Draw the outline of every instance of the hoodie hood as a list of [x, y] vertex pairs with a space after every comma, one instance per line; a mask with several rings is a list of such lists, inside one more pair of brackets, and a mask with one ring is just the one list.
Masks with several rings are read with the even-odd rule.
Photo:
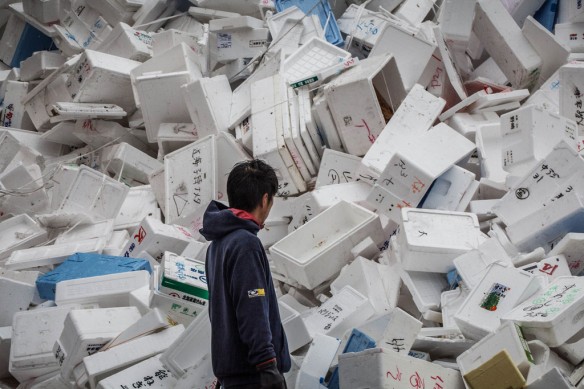
[[219, 239], [227, 235], [236, 230], [243, 229], [247, 230], [255, 234], [260, 230], [259, 226], [253, 221], [238, 217], [226, 206], [216, 201], [211, 201], [208, 206], [204, 214], [203, 223], [203, 228], [199, 230], [201, 234], [207, 241], [211, 241]]

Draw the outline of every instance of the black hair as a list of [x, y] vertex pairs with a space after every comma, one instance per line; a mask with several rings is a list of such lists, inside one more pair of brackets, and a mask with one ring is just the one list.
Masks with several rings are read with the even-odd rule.
[[255, 159], [237, 163], [233, 168], [228, 176], [227, 185], [227, 193], [230, 207], [239, 209], [251, 212], [259, 206], [261, 206], [264, 194], [268, 193], [268, 201], [271, 201], [273, 197], [278, 191], [278, 180], [274, 169], [262, 160]]

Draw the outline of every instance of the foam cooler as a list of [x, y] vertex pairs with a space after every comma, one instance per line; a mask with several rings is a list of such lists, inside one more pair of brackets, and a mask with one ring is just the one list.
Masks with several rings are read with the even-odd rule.
[[357, 205], [341, 201], [320, 214], [310, 221], [272, 246], [270, 252], [278, 270], [308, 288], [313, 288], [336, 275], [344, 265], [352, 259], [350, 250], [364, 239], [369, 236], [378, 244], [384, 240], [383, 232], [379, 216]]
[[582, 318], [584, 318], [584, 280], [579, 277], [559, 277], [543, 292], [531, 298], [502, 317], [506, 320], [511, 320], [522, 326], [525, 333], [536, 337], [552, 347], [561, 345], [582, 329]]

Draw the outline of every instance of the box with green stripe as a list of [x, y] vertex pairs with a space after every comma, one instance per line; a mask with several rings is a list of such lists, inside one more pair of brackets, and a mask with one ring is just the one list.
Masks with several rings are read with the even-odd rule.
[[207, 305], [209, 295], [205, 270], [205, 266], [203, 262], [180, 256], [170, 252], [165, 252], [163, 263], [163, 273], [162, 271], [159, 287], [159, 291], [173, 297], [205, 306]]

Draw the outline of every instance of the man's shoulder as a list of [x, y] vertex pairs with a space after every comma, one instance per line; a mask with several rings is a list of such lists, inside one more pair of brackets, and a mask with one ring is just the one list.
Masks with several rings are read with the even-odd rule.
[[241, 247], [254, 248], [261, 247], [261, 242], [257, 235], [250, 231], [245, 229], [238, 229], [225, 236], [224, 240], [224, 244], [229, 245], [236, 247]]

